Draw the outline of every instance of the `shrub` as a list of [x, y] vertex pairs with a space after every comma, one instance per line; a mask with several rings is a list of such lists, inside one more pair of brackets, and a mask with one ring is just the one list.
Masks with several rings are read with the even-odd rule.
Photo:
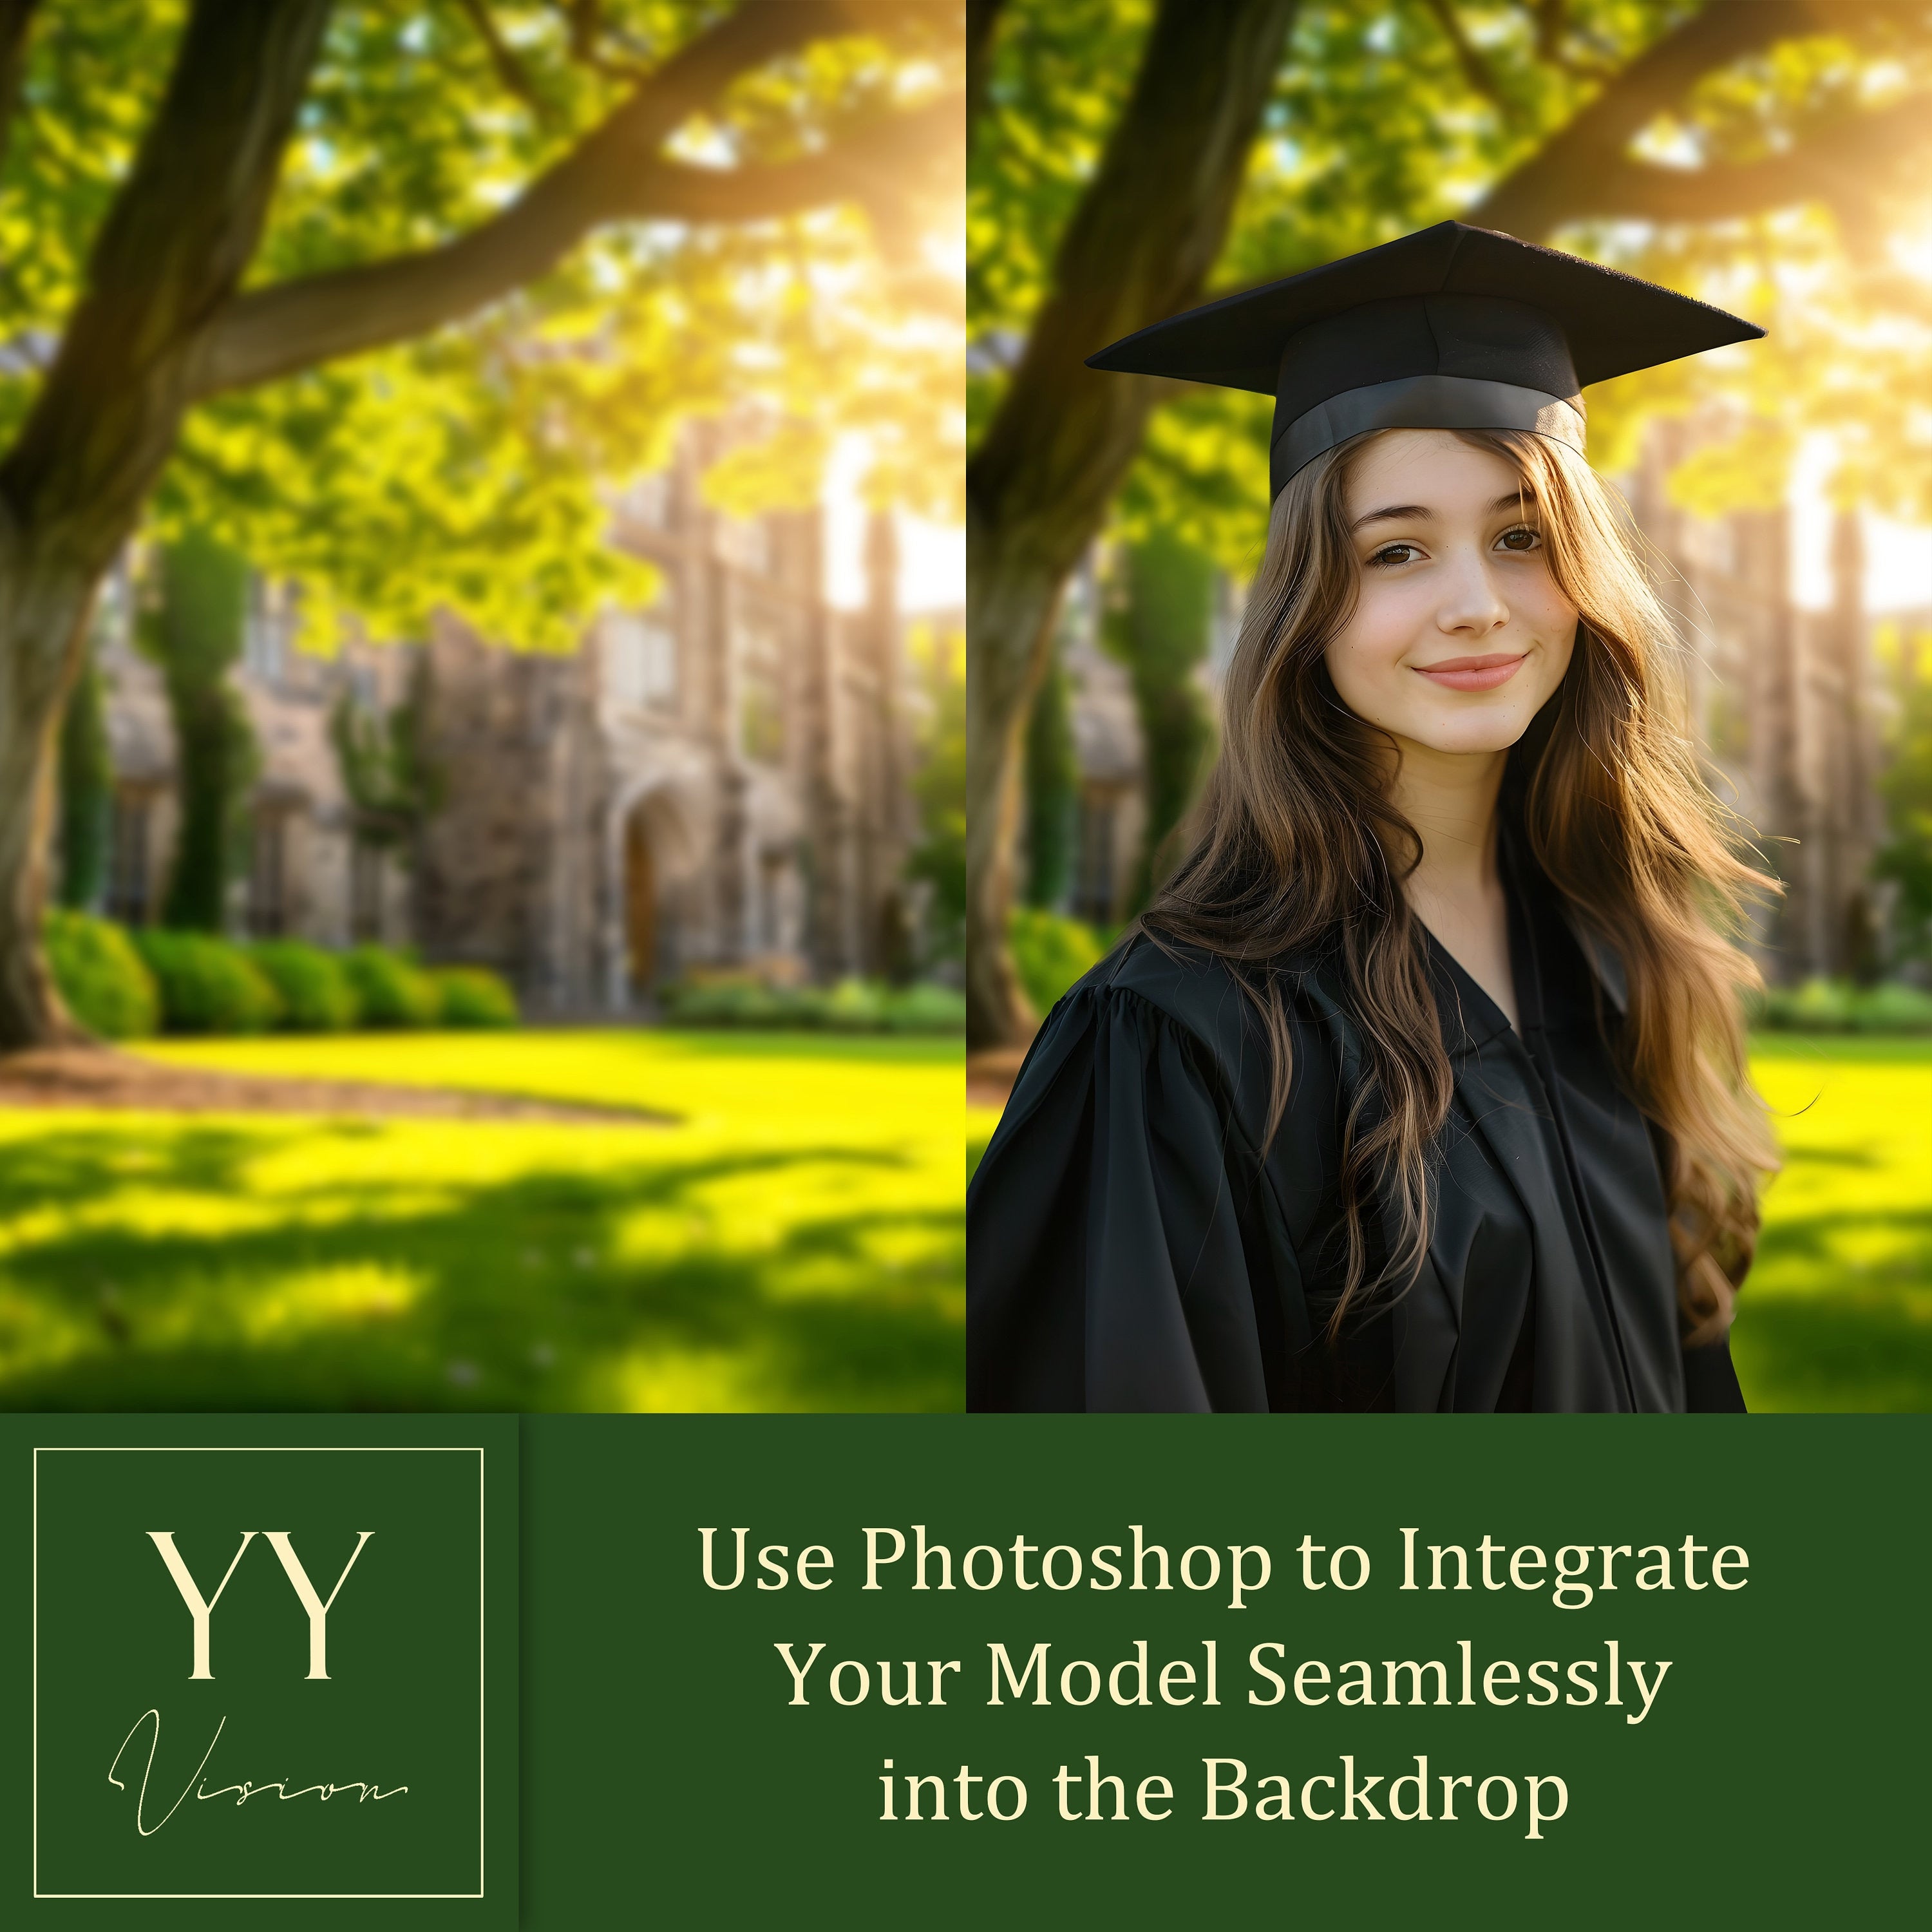
[[815, 1008], [818, 1024], [829, 1030], [851, 1032], [871, 1032], [883, 1028], [889, 994], [881, 984], [849, 976], [829, 989], [814, 989], [815, 995], [807, 1004], [806, 1011]]
[[62, 998], [75, 1018], [94, 1034], [110, 1039], [138, 1038], [153, 1034], [160, 1016], [160, 1001], [155, 978], [122, 927], [80, 911], [60, 910], [50, 914], [45, 925], [45, 941], [50, 968]]
[[443, 998], [435, 982], [420, 968], [387, 950], [373, 945], [355, 948], [343, 957], [343, 970], [359, 1006], [361, 1024], [375, 1028], [422, 1028], [434, 1024], [440, 1016]]
[[965, 1002], [963, 993], [950, 986], [922, 982], [892, 993], [886, 1004], [883, 1020], [887, 1030], [896, 1032], [944, 1034], [963, 1034], [965, 1028]]
[[359, 1004], [338, 958], [318, 948], [294, 941], [272, 941], [256, 944], [248, 956], [254, 965], [273, 986], [283, 1004], [280, 1024], [289, 1031], [339, 1032], [356, 1025], [360, 1014]]
[[674, 1024], [696, 1026], [772, 1026], [800, 1024], [793, 996], [783, 996], [758, 982], [748, 980], [718, 980], [705, 983], [689, 983], [665, 988], [660, 999], [667, 1016]]
[[924, 983], [896, 990], [879, 982], [849, 978], [829, 988], [808, 987], [775, 988], [747, 978], [710, 980], [670, 987], [660, 996], [667, 1016], [672, 1024], [697, 1027], [785, 1028], [854, 1033], [881, 1032], [958, 1034], [964, 1030], [964, 996], [947, 987]]
[[274, 986], [240, 948], [219, 938], [204, 934], [157, 930], [141, 932], [134, 942], [159, 986], [163, 1027], [169, 1032], [189, 1034], [249, 1034], [263, 1030], [280, 1018], [283, 1004]]
[[1847, 981], [1814, 978], [1797, 988], [1772, 988], [1764, 994], [1751, 1016], [1754, 1024], [1768, 1030], [1819, 1033], [1904, 1034], [1932, 1032], [1932, 993], [1896, 981], [1867, 988], [1856, 988]]
[[484, 968], [448, 967], [432, 969], [428, 976], [441, 997], [440, 1023], [446, 1028], [480, 1028], [514, 1027], [520, 1017], [514, 992], [498, 974]]
[[1932, 1033], [1932, 992], [1900, 982], [1888, 982], [1860, 993], [1854, 1004], [1852, 1024], [1862, 1032]]
[[1801, 1029], [1826, 1031], [1839, 1031], [1849, 1030], [1851, 1007], [1851, 989], [1848, 984], [1816, 977], [1803, 983], [1790, 998], [1788, 1024]]
[[1022, 908], [1011, 914], [1009, 936], [1022, 984], [1036, 1010], [1044, 1016], [1064, 993], [1103, 956], [1107, 947], [1100, 934], [1082, 922], [1046, 910]]

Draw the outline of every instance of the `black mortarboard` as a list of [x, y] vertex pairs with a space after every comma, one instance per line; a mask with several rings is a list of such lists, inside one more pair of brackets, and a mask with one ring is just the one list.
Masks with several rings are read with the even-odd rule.
[[1313, 458], [1360, 434], [1388, 428], [1492, 428], [1534, 431], [1583, 449], [1582, 386], [1730, 343], [1761, 337], [1765, 331], [1727, 313], [1612, 268], [1488, 230], [1450, 220], [1336, 262], [1222, 299], [1137, 332], [1088, 358], [1090, 367], [1244, 388], [1277, 398], [1270, 442], [1270, 496]]

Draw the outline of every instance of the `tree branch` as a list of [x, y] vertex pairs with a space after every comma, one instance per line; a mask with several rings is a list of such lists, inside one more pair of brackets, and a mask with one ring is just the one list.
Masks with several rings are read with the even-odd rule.
[[457, 0], [457, 4], [482, 40], [500, 82], [506, 91], [525, 104], [540, 124], [548, 124], [554, 118], [554, 107], [544, 98], [514, 49], [504, 39], [486, 0]]
[[998, 25], [1006, 0], [968, 0], [966, 49], [968, 76], [966, 92], [967, 137], [969, 145], [984, 106]]
[[787, 163], [710, 170], [652, 157], [631, 158], [621, 172], [540, 184], [502, 214], [442, 248], [256, 290], [233, 301], [209, 328], [196, 358], [191, 380], [197, 397], [260, 383], [309, 366], [416, 336], [466, 316], [545, 273], [594, 227], [615, 220], [664, 219], [709, 224], [774, 218], [848, 198], [896, 197], [945, 148], [961, 113], [957, 95], [874, 123], [824, 152]]
[[569, 46], [572, 58], [584, 64], [595, 65], [598, 58], [598, 44], [602, 29], [601, 0], [552, 0], [566, 16], [568, 23]]
[[70, 544], [93, 572], [104, 566], [173, 444], [185, 398], [184, 364], [208, 318], [226, 304], [256, 250], [290, 131], [319, 50], [332, 0], [256, 0], [242, 8], [226, 0], [196, 0], [180, 39], [164, 97], [94, 244], [86, 288], [26, 422], [0, 469], [0, 498], [22, 528], [36, 527], [50, 544]]
[[1450, 0], [1424, 0], [1451, 46], [1468, 87], [1490, 101], [1508, 121], [1519, 118], [1520, 108], [1503, 88], [1496, 75], [1468, 34]]
[[1605, 52], [1601, 45], [1578, 32], [1588, 52], [1581, 55], [1565, 44], [1572, 35], [1566, 0], [1522, 0], [1533, 20], [1535, 56], [1539, 61], [1576, 77], [1601, 81], [1612, 76], [1617, 70], [1615, 61]]
[[0, 159], [4, 159], [20, 95], [31, 29], [39, 0], [0, 0]]
[[895, 117], [842, 151], [789, 164], [715, 172], [666, 161], [658, 152], [668, 136], [740, 76], [813, 41], [934, 8], [921, 0], [746, 0], [747, 3], [670, 56], [610, 117], [500, 214], [440, 247], [256, 290], [233, 302], [208, 327], [192, 374], [197, 397], [259, 383], [326, 360], [382, 346], [458, 320], [546, 273], [592, 229], [614, 220], [656, 218], [714, 220], [786, 212], [851, 190], [851, 181], [868, 169], [904, 164], [907, 135], [925, 134], [931, 122], [920, 114]]
[[1714, 163], [1694, 169], [1669, 167], [1627, 160], [1579, 188], [1564, 218], [1600, 217], [1704, 222], [1748, 215], [1813, 199], [1869, 198], [1876, 182], [1909, 168], [1932, 142], [1932, 100], [1915, 95], [1889, 108], [1832, 122], [1785, 153], [1748, 164]]
[[1634, 59], [1574, 118], [1463, 216], [1472, 223], [1534, 239], [1582, 214], [1610, 212], [1595, 202], [1605, 180], [1622, 178], [1634, 197], [1648, 176], [1631, 174], [1644, 166], [1628, 159], [1628, 146], [1658, 114], [1678, 104], [1706, 76], [1780, 40], [1812, 34], [1854, 31], [1882, 20], [1906, 22], [1924, 11], [1916, 0], [1711, 0], [1712, 3]]
[[988, 526], [1034, 516], [1074, 534], [1063, 570], [1090, 536], [1140, 443], [1151, 396], [1142, 379], [1099, 375], [1084, 368], [1084, 358], [1107, 343], [1195, 300], [1222, 247], [1299, 0], [1161, 0], [1130, 100], [1058, 244], [1051, 294], [1036, 317], [1014, 376], [968, 467], [969, 499]]
[[639, 206], [630, 218], [678, 219], [697, 223], [727, 223], [777, 217], [848, 199], [896, 198], [909, 184], [897, 171], [932, 163], [944, 155], [947, 138], [959, 125], [962, 97], [956, 94], [870, 124], [820, 153], [787, 163], [748, 164], [728, 170], [658, 161], [640, 183]]
[[[645, 77], [649, 69], [632, 52], [628, 37], [610, 28], [603, 16], [601, 0], [548, 0], [552, 10], [560, 14], [567, 23], [568, 54], [574, 62], [604, 77], [634, 82]], [[607, 52], [603, 44], [608, 34], [622, 51], [621, 57]]]
[[1566, 0], [1533, 0], [1532, 10], [1534, 22], [1538, 58], [1550, 64], [1562, 64], [1563, 58], [1563, 42], [1568, 25]]

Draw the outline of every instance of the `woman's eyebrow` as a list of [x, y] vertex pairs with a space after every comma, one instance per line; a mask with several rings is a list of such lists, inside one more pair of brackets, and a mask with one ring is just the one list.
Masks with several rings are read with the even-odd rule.
[[1397, 505], [1384, 506], [1372, 511], [1356, 519], [1351, 526], [1352, 531], [1359, 530], [1369, 524], [1383, 520], [1434, 520], [1435, 513], [1426, 507], [1416, 505]]
[[[1358, 531], [1372, 524], [1388, 520], [1436, 520], [1436, 513], [1426, 506], [1412, 504], [1384, 506], [1371, 511], [1356, 519], [1351, 525], [1351, 531]], [[1524, 514], [1533, 513], [1538, 507], [1535, 495], [1527, 490], [1513, 490], [1499, 496], [1489, 506], [1486, 514], [1493, 514], [1514, 509]]]

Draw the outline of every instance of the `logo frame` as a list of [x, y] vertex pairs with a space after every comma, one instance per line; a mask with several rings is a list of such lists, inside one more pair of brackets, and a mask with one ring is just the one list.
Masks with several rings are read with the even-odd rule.
[[[428, 1443], [202, 1443], [38, 1444], [33, 1445], [32, 1538], [32, 1896], [37, 1900], [183, 1900], [230, 1899], [250, 1900], [483, 1900], [488, 1894], [489, 1783], [487, 1739], [488, 1686], [486, 1454], [483, 1444]], [[447, 1454], [474, 1456], [476, 1475], [478, 1653], [477, 1696], [478, 1864], [476, 1889], [462, 1892], [157, 1892], [43, 1891], [40, 1882], [40, 1459], [43, 1454]]]

